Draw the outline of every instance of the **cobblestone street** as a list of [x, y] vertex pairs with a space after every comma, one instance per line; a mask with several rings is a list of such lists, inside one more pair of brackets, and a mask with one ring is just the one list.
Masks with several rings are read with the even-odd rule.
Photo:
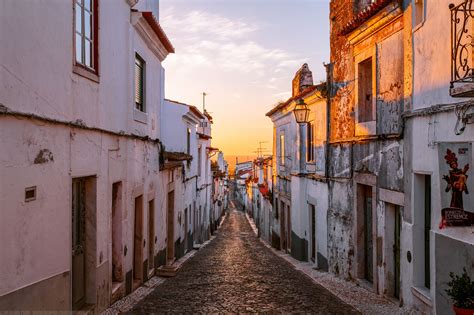
[[160, 312], [196, 313], [229, 312], [302, 312], [332, 314], [357, 314], [356, 310], [344, 303], [322, 287], [314, 283], [303, 274], [295, 270], [292, 266], [263, 245], [254, 234], [243, 212], [232, 210], [227, 216], [215, 239], [207, 246], [202, 249], [184, 265], [176, 277], [168, 279], [137, 305], [132, 311], [141, 313]]

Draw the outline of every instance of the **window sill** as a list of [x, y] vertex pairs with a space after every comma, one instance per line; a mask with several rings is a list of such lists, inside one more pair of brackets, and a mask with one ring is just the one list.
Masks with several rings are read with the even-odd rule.
[[419, 300], [426, 305], [430, 307], [432, 307], [432, 302], [429, 289], [420, 287], [411, 287], [412, 294]]
[[145, 124], [147, 124], [148, 120], [148, 116], [146, 112], [143, 112], [138, 110], [134, 108], [133, 111], [133, 119], [138, 122]]
[[96, 74], [78, 65], [74, 65], [73, 68], [73, 73], [88, 79], [97, 83], [100, 83], [100, 77]]
[[374, 119], [373, 121], [363, 122], [356, 122], [355, 129], [355, 135], [357, 136], [376, 135], [376, 122]]

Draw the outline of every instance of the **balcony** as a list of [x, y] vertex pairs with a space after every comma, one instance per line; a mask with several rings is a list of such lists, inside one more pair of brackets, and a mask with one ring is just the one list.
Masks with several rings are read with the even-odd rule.
[[451, 16], [451, 71], [450, 94], [453, 97], [474, 97], [474, 39], [473, 35], [474, 21], [474, 15], [473, 0], [465, 0], [458, 5], [450, 4]]

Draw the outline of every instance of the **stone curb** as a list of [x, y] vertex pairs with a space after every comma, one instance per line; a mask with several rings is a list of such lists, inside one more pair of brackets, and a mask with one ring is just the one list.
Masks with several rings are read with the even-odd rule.
[[[258, 238], [261, 243], [275, 254], [290, 263], [296, 270], [301, 272], [308, 277], [315, 283], [326, 289], [345, 303], [353, 307], [363, 314], [417, 314], [415, 312], [399, 307], [391, 301], [372, 292], [360, 286], [355, 283], [338, 278], [329, 273], [315, 270], [311, 264], [307, 262], [301, 262], [297, 260], [289, 255], [277, 250], [260, 238]], [[258, 236], [258, 230], [255, 224], [246, 212], [246, 217], [255, 235]]]

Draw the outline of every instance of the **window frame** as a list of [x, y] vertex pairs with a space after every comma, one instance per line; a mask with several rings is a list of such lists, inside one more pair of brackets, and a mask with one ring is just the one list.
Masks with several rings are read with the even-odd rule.
[[[81, 62], [77, 61], [76, 56], [76, 36], [78, 36], [76, 29], [76, 4], [80, 6], [83, 11], [84, 9], [84, 0], [72, 0], [73, 16], [72, 31], [73, 51], [72, 55], [73, 63], [73, 72], [84, 77], [96, 82], [99, 82], [99, 64], [100, 66], [99, 49], [99, 0], [90, 0], [92, 4], [91, 7], [92, 22], [91, 29], [91, 37], [92, 52], [91, 56], [92, 60], [92, 67], [82, 63], [82, 59], [85, 58], [85, 51], [83, 56], [81, 53]], [[84, 20], [84, 14], [81, 12], [81, 49], [85, 49]]]
[[[375, 45], [371, 48], [370, 48], [355, 56], [354, 64], [355, 70], [355, 108], [355, 136], [376, 135], [377, 112], [376, 108], [377, 90], [376, 62], [377, 58], [376, 59], [377, 50]], [[359, 101], [359, 85], [360, 81], [359, 76], [359, 65], [367, 60], [371, 59], [372, 66], [371, 67], [371, 78], [372, 82], [371, 86], [372, 90], [372, 120], [366, 121], [359, 121], [359, 110], [360, 106]]]
[[187, 140], [186, 138], [187, 142], [186, 153], [189, 155], [191, 151], [191, 130], [188, 126], [187, 131]]
[[285, 166], [285, 133], [281, 131], [279, 139], [280, 138], [279, 142], [280, 142], [279, 148], [280, 160], [280, 164], [281, 166]]
[[[146, 113], [146, 62], [137, 52], [135, 53], [134, 64], [134, 109], [141, 112]], [[138, 60], [141, 64], [141, 74], [140, 78], [141, 82], [141, 103], [137, 103], [137, 96], [136, 94], [137, 90], [136, 69]]]
[[306, 145], [306, 162], [310, 163], [315, 162], [314, 137], [314, 125], [313, 121], [309, 121], [307, 124]]

